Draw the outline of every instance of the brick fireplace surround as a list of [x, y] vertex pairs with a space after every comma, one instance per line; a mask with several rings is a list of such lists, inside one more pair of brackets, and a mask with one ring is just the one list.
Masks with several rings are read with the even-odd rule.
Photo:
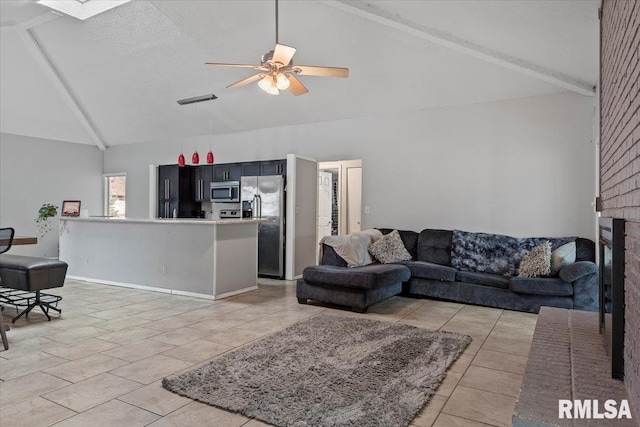
[[624, 379], [635, 415], [640, 414], [640, 28], [640, 0], [603, 0], [601, 22], [600, 104], [600, 194], [602, 201], [602, 216], [626, 219], [625, 234], [626, 259], [625, 264], [625, 322]]

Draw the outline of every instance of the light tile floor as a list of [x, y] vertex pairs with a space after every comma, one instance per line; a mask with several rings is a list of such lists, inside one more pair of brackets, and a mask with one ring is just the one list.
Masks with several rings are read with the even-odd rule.
[[[396, 297], [375, 305], [364, 315], [317, 305], [299, 305], [295, 297], [295, 283], [262, 280], [259, 290], [223, 300], [215, 301], [68, 280], [57, 292], [63, 296], [61, 317], [53, 316], [50, 322], [35, 310], [28, 319], [22, 318], [8, 332], [10, 350], [0, 352], [0, 427], [137, 426], [235, 426], [258, 427], [266, 424], [180, 397], [163, 389], [160, 382], [163, 377], [190, 369], [219, 355], [321, 312], [403, 323], [419, 327], [464, 333], [472, 336], [473, 341], [454, 364], [430, 401], [413, 421], [411, 426], [510, 426], [536, 322], [537, 315], [453, 303]], [[6, 324], [15, 311], [8, 307], [5, 311]]]

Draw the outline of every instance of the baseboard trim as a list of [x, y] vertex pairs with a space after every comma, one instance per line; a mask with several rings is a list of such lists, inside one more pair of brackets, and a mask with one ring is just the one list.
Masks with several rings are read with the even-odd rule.
[[226, 293], [215, 296], [214, 300], [215, 299], [220, 299], [229, 297], [233, 296], [250, 291], [259, 289], [257, 285], [255, 285], [250, 287], [244, 288], [239, 290]]
[[187, 296], [205, 299], [214, 300], [233, 295], [250, 290], [258, 289], [257, 286], [243, 289], [234, 293], [224, 294], [216, 296], [212, 295], [189, 292], [185, 291], [173, 290], [143, 285], [121, 282], [99, 279], [83, 277], [81, 276], [67, 275], [67, 278], [71, 279], [97, 283], [101, 284], [121, 287], [144, 290], [158, 292], [168, 294], [173, 294], [183, 296]]

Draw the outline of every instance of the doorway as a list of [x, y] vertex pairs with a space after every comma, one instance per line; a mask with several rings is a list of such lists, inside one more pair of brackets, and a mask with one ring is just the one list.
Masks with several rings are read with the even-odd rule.
[[[327, 170], [318, 170], [318, 218], [317, 225], [318, 229], [317, 236], [317, 244], [323, 237], [337, 234], [337, 202], [333, 194], [337, 194], [337, 189], [334, 188], [334, 185], [337, 181], [337, 170]], [[334, 220], [335, 215], [336, 219]]]
[[361, 231], [362, 183], [362, 159], [340, 161], [322, 162], [318, 163], [318, 205], [317, 238], [318, 244], [323, 236], [334, 235], [346, 235], [354, 232]]

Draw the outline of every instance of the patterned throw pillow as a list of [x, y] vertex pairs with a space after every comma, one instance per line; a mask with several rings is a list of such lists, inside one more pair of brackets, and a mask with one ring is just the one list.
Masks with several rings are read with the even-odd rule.
[[551, 272], [551, 242], [546, 241], [533, 249], [522, 258], [519, 270], [519, 277], [531, 277], [547, 275]]
[[565, 266], [574, 263], [576, 260], [576, 242], [571, 242], [561, 246], [552, 252], [551, 257], [551, 274], [555, 275]]
[[370, 244], [368, 249], [370, 254], [380, 262], [385, 264], [408, 260], [411, 260], [411, 255], [406, 249], [402, 241], [398, 230], [395, 230], [390, 233], [382, 237]]

